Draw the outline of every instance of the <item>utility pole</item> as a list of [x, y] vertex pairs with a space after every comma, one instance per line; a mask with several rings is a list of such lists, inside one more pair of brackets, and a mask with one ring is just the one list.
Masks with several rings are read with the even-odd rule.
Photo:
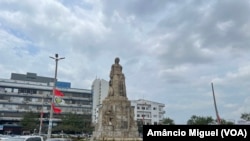
[[42, 97], [42, 105], [41, 109], [40, 113], [41, 111], [40, 116], [40, 121], [39, 130], [39, 134], [40, 136], [42, 132], [43, 118], [43, 113], [44, 115], [43, 111], [44, 101], [44, 97]]
[[218, 124], [221, 124], [221, 122], [218, 111], [216, 103], [215, 95], [214, 92], [213, 83], [211, 83], [212, 87], [213, 97], [215, 110]]
[[48, 139], [51, 138], [52, 127], [53, 123], [52, 125], [53, 115], [53, 104], [55, 97], [55, 91], [57, 79], [57, 71], [58, 61], [66, 58], [63, 57], [59, 58], [57, 53], [56, 55], [55, 53], [55, 57], [49, 57], [53, 59], [54, 59], [56, 64], [55, 67], [55, 74], [53, 88], [51, 104], [50, 114], [49, 121], [48, 132], [47, 137]]

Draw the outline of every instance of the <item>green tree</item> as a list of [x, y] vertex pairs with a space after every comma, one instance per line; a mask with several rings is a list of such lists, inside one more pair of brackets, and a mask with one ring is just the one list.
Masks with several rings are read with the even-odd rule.
[[206, 117], [193, 115], [192, 117], [191, 115], [191, 117], [187, 122], [188, 125], [205, 125], [214, 124], [215, 120], [210, 116]]
[[137, 122], [138, 130], [139, 134], [143, 134], [143, 122], [144, 121], [140, 120], [135, 121]]
[[166, 125], [175, 125], [174, 120], [168, 117], [167, 117], [163, 119], [161, 123], [161, 124]]
[[250, 113], [242, 113], [241, 115], [241, 119], [248, 121], [250, 121]]
[[[218, 121], [214, 119], [210, 116], [205, 117], [193, 115], [187, 122], [188, 125], [210, 125], [217, 124], [217, 122], [215, 121]], [[231, 121], [228, 121], [224, 119], [221, 119], [221, 123], [219, 124], [224, 125], [232, 125], [235, 124]]]
[[83, 116], [85, 115], [80, 115], [72, 113], [68, 113], [64, 115], [63, 116], [61, 119], [62, 120], [53, 130], [53, 131], [57, 131], [59, 132], [63, 131], [65, 133], [72, 133], [70, 134], [85, 132], [91, 132], [93, 131], [93, 127], [91, 127], [91, 121], [87, 119]]
[[39, 115], [37, 113], [29, 112], [28, 112], [24, 114], [22, 120], [21, 118], [20, 123], [23, 129], [24, 130], [33, 132], [35, 130], [33, 129], [38, 129], [39, 125], [39, 119], [38, 121]]
[[221, 125], [233, 125], [235, 123], [231, 121], [226, 121], [225, 119], [221, 119]]

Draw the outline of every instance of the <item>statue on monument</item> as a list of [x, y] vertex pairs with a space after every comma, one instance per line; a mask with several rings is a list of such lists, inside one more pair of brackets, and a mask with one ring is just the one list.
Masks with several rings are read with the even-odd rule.
[[115, 65], [114, 63], [111, 67], [110, 76], [110, 86], [113, 92], [113, 95], [118, 96], [126, 96], [126, 90], [125, 81], [125, 77], [123, 73], [122, 72], [122, 67], [119, 63], [120, 59], [117, 57], [115, 59]]

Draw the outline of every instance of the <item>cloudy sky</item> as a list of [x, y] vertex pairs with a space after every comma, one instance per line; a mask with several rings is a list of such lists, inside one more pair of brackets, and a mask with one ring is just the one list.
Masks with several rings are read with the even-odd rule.
[[129, 99], [133, 100], [142, 98], [166, 104], [166, 117], [172, 118], [176, 124], [185, 124], [192, 115], [216, 117], [213, 102], [211, 83], [213, 83], [220, 117], [227, 120], [239, 120], [242, 113], [250, 113], [250, 107], [250, 2], [246, 0], [149, 0], [128, 0], [122, 1], [112, 0], [0, 0], [0, 78], [9, 79], [11, 73], [21, 73], [34, 72], [41, 76], [54, 77], [55, 61], [48, 57], [57, 53], [66, 59], [59, 61], [57, 78], [61, 81], [70, 81], [73, 88], [90, 89], [95, 78], [109, 80], [109, 73], [115, 57], [119, 57], [126, 79], [127, 94]]

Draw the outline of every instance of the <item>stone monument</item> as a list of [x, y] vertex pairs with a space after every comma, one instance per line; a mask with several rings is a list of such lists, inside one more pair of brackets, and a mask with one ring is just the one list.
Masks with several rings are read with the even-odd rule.
[[97, 124], [95, 126], [95, 130], [91, 139], [93, 141], [138, 141], [143, 139], [139, 138], [139, 134], [137, 124], [135, 120], [134, 119], [134, 110], [131, 106], [131, 104], [127, 97], [126, 92], [125, 77], [122, 71], [122, 67], [119, 63], [119, 57], [115, 58], [115, 63], [111, 67], [110, 75], [109, 88], [107, 97], [103, 100], [101, 108], [99, 109], [98, 120]]

